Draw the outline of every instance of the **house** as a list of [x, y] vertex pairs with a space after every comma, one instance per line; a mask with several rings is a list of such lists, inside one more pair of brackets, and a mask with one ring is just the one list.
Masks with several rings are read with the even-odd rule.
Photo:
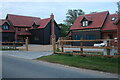
[[[118, 18], [116, 19], [116, 21], [115, 21], [115, 25], [117, 25], [117, 28], [119, 28], [117, 29], [118, 43], [117, 43], [118, 44], [118, 53], [120, 54], [120, 16], [118, 16]], [[119, 14], [120, 15], [120, 14]]]
[[24, 41], [27, 36], [29, 38], [29, 42], [31, 43], [40, 44], [50, 44], [51, 41], [50, 41], [51, 36], [57, 40], [59, 36], [59, 31], [60, 29], [57, 24], [55, 20], [54, 19], [54, 15], [52, 14], [51, 13], [50, 18], [42, 19], [38, 17], [22, 16], [20, 15], [8, 14], [6, 18], [7, 19], [1, 19], [0, 22], [1, 20], [0, 27], [0, 34], [2, 34], [2, 39], [3, 43], [5, 41], [11, 41], [20, 40]]
[[[69, 34], [70, 32], [71, 36], [70, 34], [71, 38], [71, 39], [76, 40], [78, 40], [82, 38], [83, 39], [88, 40], [103, 39], [115, 39], [113, 38], [117, 37], [117, 27], [118, 26], [114, 25], [114, 23], [117, 17], [117, 14], [110, 14], [109, 11], [103, 11], [105, 12], [94, 13], [90, 14], [82, 15], [78, 17], [77, 18], [72, 26], [71, 26]], [[84, 43], [84, 45], [92, 45], [95, 43], [93, 42], [88, 42]], [[78, 43], [74, 44], [77, 45], [77, 44], [79, 45]]]
[[31, 35], [32, 34], [30, 38], [30, 43], [34, 43], [35, 45], [35, 43], [44, 44], [48, 44], [52, 43], [52, 38], [55, 38], [57, 42], [59, 36], [59, 32], [60, 28], [59, 27], [54, 19], [54, 15], [52, 14], [51, 13], [50, 18], [42, 19], [38, 22], [40, 23], [37, 23], [37, 21], [34, 22], [32, 28], [30, 30]]

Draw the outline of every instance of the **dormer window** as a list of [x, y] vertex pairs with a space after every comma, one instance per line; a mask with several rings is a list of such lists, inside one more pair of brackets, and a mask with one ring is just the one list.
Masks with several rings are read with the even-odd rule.
[[116, 18], [114, 17], [112, 17], [111, 21], [115, 21]]
[[9, 26], [8, 25], [4, 25], [3, 27], [2, 25], [2, 30], [9, 30]]
[[88, 26], [88, 21], [83, 21], [82, 24], [83, 28], [84, 27]]
[[35, 29], [41, 25], [36, 25], [34, 22], [33, 27]]

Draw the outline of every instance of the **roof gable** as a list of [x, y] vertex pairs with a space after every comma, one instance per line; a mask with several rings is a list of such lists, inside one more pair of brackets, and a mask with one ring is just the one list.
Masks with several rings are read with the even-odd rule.
[[89, 21], [92, 21], [92, 16], [85, 16], [79, 21], [81, 22], [85, 19]]
[[[77, 18], [74, 23], [70, 29], [70, 30], [81, 29], [86, 29], [97, 28], [101, 28], [102, 27], [105, 20], [109, 13], [110, 12], [106, 11], [104, 12], [94, 13], [90, 14], [82, 15]], [[82, 24], [80, 22], [84, 17], [88, 20], [92, 21], [92, 22], [89, 26], [85, 27], [81, 27]], [[91, 17], [90, 18], [90, 16], [91, 16]]]
[[8, 21], [4, 19], [0, 19], [0, 25], [4, 25], [2, 24], [7, 23], [9, 25], [10, 25]]

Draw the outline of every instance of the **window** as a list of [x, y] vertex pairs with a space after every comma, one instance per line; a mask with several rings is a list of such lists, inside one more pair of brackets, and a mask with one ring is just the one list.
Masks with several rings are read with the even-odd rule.
[[88, 21], [83, 21], [82, 24], [83, 28], [84, 27], [88, 26]]
[[5, 25], [1, 28], [4, 30], [9, 30], [9, 26]]
[[111, 20], [114, 21], [115, 21], [116, 18], [114, 17], [113, 16]]
[[75, 40], [80, 40], [82, 37], [82, 35], [75, 35]]
[[39, 40], [39, 37], [36, 37], [35, 35], [34, 40], [38, 41], [36, 40]]

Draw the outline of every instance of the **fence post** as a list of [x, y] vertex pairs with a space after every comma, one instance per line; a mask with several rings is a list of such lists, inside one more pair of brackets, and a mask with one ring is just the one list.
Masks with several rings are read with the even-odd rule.
[[[81, 52], [82, 55], [83, 53], [83, 48], [80, 48]], [[83, 42], [81, 41], [80, 46], [82, 47], [83, 46]], [[81, 38], [82, 41], [84, 39]]]
[[[107, 55], [110, 55], [110, 49], [107, 49]], [[109, 39], [107, 42], [107, 47], [109, 47], [110, 43], [109, 44]]]
[[56, 39], [52, 38], [52, 42], [53, 48], [53, 54], [55, 54], [56, 50], [55, 40]]
[[25, 41], [26, 45], [26, 51], [28, 51], [28, 38], [27, 36]]
[[14, 49], [16, 49], [16, 45], [14, 41], [13, 44]]
[[63, 42], [60, 41], [61, 45], [62, 52], [64, 52]]

